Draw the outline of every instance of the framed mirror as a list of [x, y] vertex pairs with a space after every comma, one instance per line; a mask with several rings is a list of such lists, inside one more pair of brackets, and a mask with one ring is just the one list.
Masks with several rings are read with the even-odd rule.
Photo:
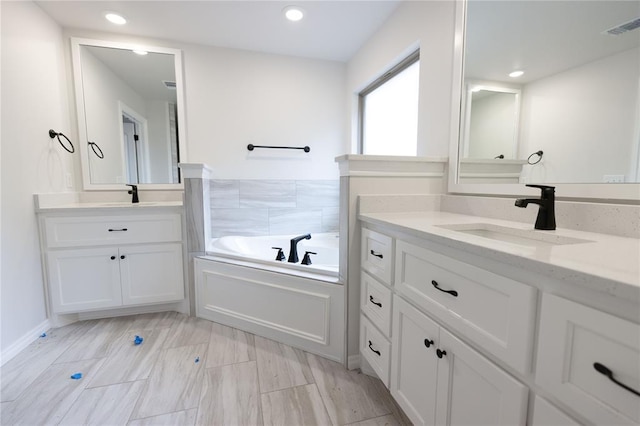
[[[559, 197], [640, 200], [640, 48], [640, 3], [614, 0], [541, 2], [524, 0], [516, 2], [472, 1], [457, 2], [455, 74], [460, 84], [454, 87], [449, 186], [451, 193], [516, 194], [529, 193], [524, 188], [524, 183], [555, 184]], [[518, 179], [509, 183], [494, 178], [492, 174], [508, 174], [494, 167], [507, 167], [498, 156], [502, 154], [492, 148], [479, 153], [473, 145], [473, 117], [486, 128], [498, 122], [505, 125], [504, 132], [516, 129], [514, 160], [522, 165], [519, 170], [510, 169], [511, 179]], [[520, 99], [516, 122], [506, 124], [505, 112], [474, 114], [475, 93], [470, 90], [482, 85], [495, 88], [490, 91], [511, 90]], [[482, 163], [485, 169], [473, 169], [475, 179], [468, 179], [468, 163]], [[514, 71], [524, 71], [518, 78], [508, 76]], [[531, 155], [540, 151], [544, 152], [540, 158]]]
[[139, 184], [144, 189], [165, 189], [180, 188], [180, 172], [177, 165], [184, 153], [184, 117], [181, 52], [175, 49], [134, 45], [122, 43], [72, 38], [72, 51], [78, 118], [79, 138], [84, 190], [122, 189], [124, 184]]

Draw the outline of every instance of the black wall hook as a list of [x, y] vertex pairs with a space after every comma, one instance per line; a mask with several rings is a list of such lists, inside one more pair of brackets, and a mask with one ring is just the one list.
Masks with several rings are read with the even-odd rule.
[[[66, 151], [70, 153], [74, 153], [75, 149], [73, 144], [69, 139], [69, 138], [62, 133], [59, 133], [52, 129], [50, 129], [48, 133], [50, 138], [52, 139], [57, 138], [60, 144]], [[70, 147], [69, 149], [65, 144], [64, 144], [60, 138], [61, 135], [68, 143]]]

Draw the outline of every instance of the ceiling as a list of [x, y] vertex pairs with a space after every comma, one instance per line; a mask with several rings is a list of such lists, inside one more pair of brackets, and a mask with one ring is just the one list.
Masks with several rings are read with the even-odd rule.
[[[269, 1], [251, 1], [237, 0], [233, 1], [35, 1], [41, 8], [63, 27], [83, 29], [231, 48], [302, 57], [341, 61], [348, 61], [396, 9], [401, 0]], [[300, 6], [305, 12], [305, 18], [298, 22], [287, 21], [283, 15], [283, 8], [292, 4]], [[115, 12], [124, 16], [128, 21], [124, 26], [117, 26], [106, 21], [103, 14], [108, 11]]]

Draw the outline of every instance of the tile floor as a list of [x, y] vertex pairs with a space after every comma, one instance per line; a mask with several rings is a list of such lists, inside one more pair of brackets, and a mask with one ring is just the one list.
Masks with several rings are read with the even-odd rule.
[[[49, 331], [1, 368], [0, 421], [2, 425], [33, 425], [50, 424], [73, 425], [304, 425], [398, 425], [408, 423], [380, 381], [355, 371], [348, 371], [339, 364], [274, 341], [208, 321], [172, 312], [167, 312], [80, 322]], [[145, 340], [139, 346], [133, 343], [136, 334]], [[69, 376], [82, 372], [82, 379], [74, 380]]]

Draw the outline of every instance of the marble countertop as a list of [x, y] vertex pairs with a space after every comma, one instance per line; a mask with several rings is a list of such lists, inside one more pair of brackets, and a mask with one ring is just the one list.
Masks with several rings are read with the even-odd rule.
[[55, 205], [41, 206], [36, 207], [36, 212], [52, 212], [96, 210], [97, 209], [132, 209], [137, 210], [149, 208], [183, 207], [182, 201], [161, 201], [133, 203], [129, 202], [78, 202], [64, 203]]
[[[553, 278], [561, 281], [575, 284], [618, 297], [625, 297], [640, 301], [640, 239], [564, 229], [558, 229], [554, 231], [533, 231], [533, 224], [529, 224], [437, 211], [406, 213], [362, 213], [357, 216], [361, 221], [390, 228], [390, 229], [453, 248]], [[502, 241], [445, 228], [441, 226], [461, 229], [477, 228], [471, 224], [489, 224], [489, 226], [510, 228], [515, 233], [525, 235], [532, 232], [549, 241], [570, 242], [570, 244], [544, 244], [527, 246], [512, 242]]]

